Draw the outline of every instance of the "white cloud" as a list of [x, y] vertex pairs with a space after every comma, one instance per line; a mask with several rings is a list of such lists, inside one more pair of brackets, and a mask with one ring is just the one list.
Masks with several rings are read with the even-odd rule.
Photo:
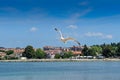
[[99, 37], [103, 36], [103, 34], [98, 32], [98, 33], [93, 32], [89, 32], [85, 34], [86, 36], [91, 37]]
[[87, 1], [82, 1], [84, 2], [80, 2], [79, 5], [81, 6], [85, 6], [89, 4]]
[[112, 39], [114, 37], [112, 35], [108, 35], [98, 32], [89, 32], [84, 34], [86, 35], [84, 36], [91, 37], [98, 37], [106, 39]]
[[17, 41], [15, 42], [20, 43], [22, 41]]
[[16, 8], [12, 7], [1, 7], [0, 10], [4, 11], [13, 12], [17, 12], [18, 10]]
[[84, 11], [78, 11], [71, 14], [68, 19], [64, 20], [66, 23], [74, 24], [80, 20], [82, 20], [80, 18], [86, 15], [93, 10], [92, 9], [91, 7], [87, 7], [89, 8], [82, 10]]
[[[73, 12], [71, 12], [72, 14], [70, 14], [68, 19], [64, 20], [66, 23], [71, 23], [71, 24], [74, 24], [79, 21], [83, 19], [80, 18], [90, 13], [89, 12], [91, 12], [93, 9], [91, 6], [89, 6], [89, 2], [88, 1], [83, 1], [78, 3], [79, 6], [85, 6], [85, 8], [84, 9], [78, 9], [76, 8], [75, 10], [73, 10]], [[72, 10], [71, 11], [72, 11]]]
[[112, 39], [114, 37], [111, 35], [106, 35], [105, 38]]
[[71, 15], [72, 20], [73, 19], [76, 19], [81, 17], [87, 14], [92, 11], [92, 7], [91, 9], [90, 7], [80, 12], [75, 13]]
[[79, 27], [75, 25], [69, 25], [68, 28], [75, 29], [77, 29]]
[[36, 27], [32, 27], [31, 29], [30, 27], [30, 32], [34, 32], [38, 30]]

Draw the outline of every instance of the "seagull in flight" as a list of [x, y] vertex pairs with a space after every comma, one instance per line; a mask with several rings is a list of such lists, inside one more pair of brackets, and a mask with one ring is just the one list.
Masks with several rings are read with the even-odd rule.
[[80, 43], [76, 40], [75, 39], [70, 37], [66, 38], [64, 38], [62, 33], [59, 29], [55, 28], [55, 32], [56, 30], [60, 35], [60, 40], [65, 43], [70, 40], [74, 41], [75, 42], [80, 46]]

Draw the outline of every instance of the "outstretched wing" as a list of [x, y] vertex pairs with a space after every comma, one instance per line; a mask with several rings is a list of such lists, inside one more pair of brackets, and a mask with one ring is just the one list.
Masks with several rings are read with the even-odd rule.
[[76, 42], [80, 47], [80, 42], [76, 40], [73, 41]]
[[74, 39], [74, 38], [68, 37], [70, 38], [66, 38], [65, 37], [64, 42], [66, 42], [70, 40], [74, 41], [75, 42], [80, 46], [80, 42]]
[[74, 41], [75, 42], [80, 46], [80, 45], [79, 41], [75, 40], [75, 39], [70, 37], [66, 38], [64, 38], [61, 32], [61, 31], [56, 28], [55, 27], [55, 31], [56, 31], [60, 34], [61, 40], [62, 41], [65, 43], [70, 40]]
[[64, 40], [65, 42], [71, 40], [76, 40], [74, 38], [68, 37], [69, 38], [64, 38]]
[[57, 31], [60, 35], [61, 38], [63, 38], [62, 32], [56, 28], [55, 27], [55, 31]]

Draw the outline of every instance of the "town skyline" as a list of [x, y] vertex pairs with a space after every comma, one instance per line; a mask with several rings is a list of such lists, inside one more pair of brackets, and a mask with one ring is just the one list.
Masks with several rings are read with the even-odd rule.
[[73, 46], [73, 45], [77, 46], [78, 45], [71, 41], [65, 44], [63, 43], [59, 40], [59, 35], [55, 32], [54, 28], [58, 28], [61, 30], [65, 37], [72, 37], [79, 41], [82, 45], [86, 44], [87, 45], [93, 45], [106, 43], [107, 44], [114, 42], [116, 43], [120, 41], [119, 35], [120, 23], [119, 24], [120, 18], [120, 1], [118, 0], [102, 0], [98, 1], [94, 0], [89, 1], [87, 0], [49, 0], [22, 0], [18, 1], [14, 0], [1, 0], [0, 3], [0, 37], [1, 35], [0, 41], [0, 45], [1, 47], [12, 48], [19, 47], [24, 48], [28, 45], [32, 45], [36, 48], [41, 48], [45, 46], [45, 45], [52, 46], [57, 46], [66, 47]]

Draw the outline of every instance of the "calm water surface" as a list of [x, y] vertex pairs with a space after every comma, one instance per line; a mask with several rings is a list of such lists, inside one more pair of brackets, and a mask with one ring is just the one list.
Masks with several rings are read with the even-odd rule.
[[6, 62], [8, 63], [2, 62], [0, 64], [0, 80], [120, 80], [120, 62], [110, 62], [100, 61], [97, 61], [93, 62]]

